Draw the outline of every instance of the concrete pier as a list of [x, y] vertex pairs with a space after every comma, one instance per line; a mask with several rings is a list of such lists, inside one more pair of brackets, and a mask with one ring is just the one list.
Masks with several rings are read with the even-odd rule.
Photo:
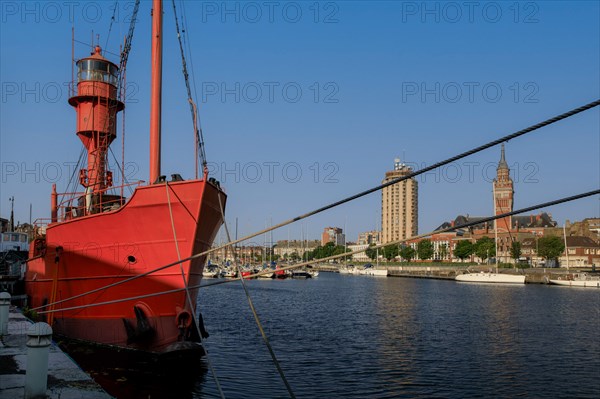
[[[23, 399], [25, 392], [25, 383], [27, 367], [27, 333], [32, 323], [15, 308], [11, 306], [9, 313], [8, 332], [0, 338], [0, 398], [5, 399]], [[111, 397], [96, 383], [67, 355], [53, 342], [49, 349], [48, 368], [48, 377], [46, 394], [47, 398], [73, 399], [78, 398], [106, 399]]]
[[455, 280], [454, 279], [457, 273], [459, 273], [459, 269], [439, 266], [388, 266], [388, 276], [399, 277], [423, 278]]
[[[421, 278], [450, 280], [454, 280], [457, 274], [461, 274], [466, 272], [495, 271], [494, 265], [478, 265], [469, 267], [458, 264], [456, 266], [410, 265], [395, 265], [391, 266], [383, 265], [379, 267], [387, 269], [389, 277]], [[512, 269], [500, 268], [499, 272], [505, 274], [520, 274], [526, 276], [525, 283], [530, 284], [548, 284], [549, 280], [566, 276], [567, 274], [581, 271], [572, 269], [569, 271], [563, 268], [542, 268]], [[342, 265], [334, 264], [317, 264], [313, 266], [318, 270], [333, 272], [338, 272]], [[588, 274], [591, 271], [587, 270]]]

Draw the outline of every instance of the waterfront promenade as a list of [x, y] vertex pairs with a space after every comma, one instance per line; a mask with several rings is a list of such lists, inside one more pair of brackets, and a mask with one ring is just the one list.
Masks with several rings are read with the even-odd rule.
[[[0, 398], [5, 399], [22, 399], [24, 395], [24, 390], [27, 365], [27, 331], [33, 323], [14, 307], [11, 306], [9, 314], [8, 333], [2, 336], [0, 340]], [[48, 366], [48, 381], [46, 394], [48, 398], [73, 399], [77, 398], [106, 399], [111, 397], [97, 384], [67, 355], [53, 342], [49, 349]]]

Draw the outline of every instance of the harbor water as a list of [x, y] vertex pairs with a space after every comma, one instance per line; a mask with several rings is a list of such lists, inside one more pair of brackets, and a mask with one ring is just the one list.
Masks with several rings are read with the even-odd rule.
[[[305, 280], [253, 280], [247, 282], [251, 296], [278, 359], [297, 397], [393, 398], [534, 397], [600, 398], [600, 290], [538, 285], [487, 285], [435, 280], [357, 276], [322, 273], [318, 278]], [[258, 331], [240, 281], [201, 289], [199, 303], [210, 338], [204, 343], [225, 397], [265, 398], [289, 397]], [[220, 397], [206, 358], [198, 365], [175, 377], [140, 367], [136, 370], [122, 366], [108, 367], [98, 360], [81, 364], [111, 393], [118, 397]]]

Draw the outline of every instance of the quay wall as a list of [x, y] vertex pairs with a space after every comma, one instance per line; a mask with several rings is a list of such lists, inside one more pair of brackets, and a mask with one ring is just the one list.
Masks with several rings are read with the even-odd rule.
[[[466, 272], [495, 271], [493, 265], [465, 266], [458, 265], [456, 266], [412, 265], [409, 264], [400, 266], [396, 265], [392, 266], [382, 265], [375, 267], [381, 269], [387, 269], [389, 277], [425, 278], [453, 280], [457, 274], [461, 274]], [[525, 283], [542, 284], [547, 284], [550, 279], [555, 279], [576, 272], [586, 271], [579, 268], [567, 270], [566, 268], [529, 268], [525, 269], [505, 268], [500, 268], [498, 273], [507, 274], [524, 274], [526, 277]], [[336, 264], [318, 264], [313, 267], [321, 271], [338, 272], [342, 265]]]

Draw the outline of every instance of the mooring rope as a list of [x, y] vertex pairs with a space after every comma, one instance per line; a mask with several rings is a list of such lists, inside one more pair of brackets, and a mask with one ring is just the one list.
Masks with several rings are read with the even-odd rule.
[[[597, 100], [529, 127], [487, 143], [481, 146], [414, 172], [408, 175], [403, 176], [357, 194], [338, 201], [304, 214], [256, 232], [249, 235], [209, 249], [182, 259], [184, 261], [195, 259], [220, 250], [228, 246], [236, 244], [277, 229], [327, 210], [384, 188], [390, 185], [398, 183], [460, 159], [509, 140], [532, 132], [542, 127], [549, 125], [600, 105], [600, 100]], [[179, 264], [179, 262], [174, 262], [137, 275], [127, 279], [117, 282], [58, 301], [53, 304], [57, 304], [65, 302], [114, 287], [154, 273]], [[51, 304], [46, 304], [31, 310], [38, 310], [49, 306]]]
[[[244, 277], [238, 263], [234, 259], [234, 263], [236, 266], [238, 272], [239, 280], [243, 288], [251, 310], [258, 328], [265, 344], [280, 376], [285, 385], [291, 399], [296, 399], [292, 389], [278, 360], [267, 336], [256, 310], [245, 282]], [[228, 241], [232, 241], [228, 229], [220, 194], [219, 196], [218, 194], [219, 206], [223, 220], [223, 223]], [[235, 252], [232, 246], [232, 251], [235, 258]]]
[[[171, 190], [167, 181], [165, 185], [170, 218], [176, 250], [179, 261], [180, 270], [184, 285], [186, 296], [199, 339], [201, 344], [203, 343], [202, 333], [201, 333], [199, 324], [189, 290], [188, 282], [186, 279], [185, 273], [181, 259], [177, 237], [169, 191]], [[221, 398], [225, 399], [225, 397], [209, 356], [208, 350], [203, 346], [208, 365], [218, 390]], [[191, 273], [191, 264], [190, 266], [190, 275]]]

